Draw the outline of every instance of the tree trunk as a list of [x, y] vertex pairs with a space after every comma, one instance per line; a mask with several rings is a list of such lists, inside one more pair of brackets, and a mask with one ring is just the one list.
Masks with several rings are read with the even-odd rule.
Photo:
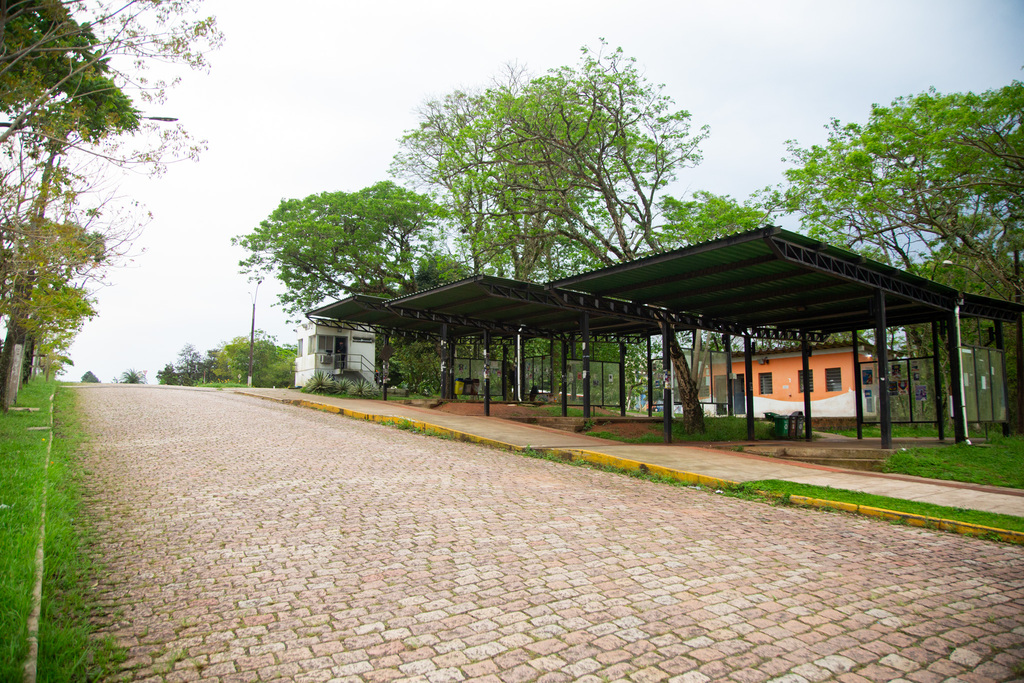
[[[683, 423], [685, 431], [692, 434], [704, 433], [705, 427], [703, 409], [699, 401], [698, 386], [681, 347], [678, 342], [675, 332], [670, 335], [670, 354], [677, 386], [678, 396], [683, 408]], [[665, 409], [671, 409], [670, 405]]]

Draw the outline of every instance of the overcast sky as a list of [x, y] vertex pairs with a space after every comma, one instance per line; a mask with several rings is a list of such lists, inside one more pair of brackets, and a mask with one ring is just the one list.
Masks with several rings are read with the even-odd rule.
[[[415, 125], [418, 104], [458, 88], [484, 85], [508, 63], [524, 64], [534, 73], [577, 63], [581, 45], [596, 46], [601, 38], [635, 58], [651, 82], [660, 83], [696, 124], [711, 126], [701, 166], [682, 173], [678, 193], [702, 189], [743, 199], [755, 190], [781, 182], [786, 140], [795, 139], [805, 146], [823, 141], [829, 119], [865, 122], [871, 105], [936, 87], [941, 92], [988, 90], [1022, 79], [1024, 60], [1024, 0], [741, 1], [551, 0], [503, 3], [462, 0], [352, 2], [348, 0], [300, 0], [285, 4], [263, 0], [209, 0], [205, 6], [227, 37], [223, 48], [210, 55], [210, 73], [187, 73], [157, 115], [174, 116], [209, 146], [198, 163], [175, 164], [161, 179], [127, 179], [122, 188], [155, 215], [136, 243], [134, 261], [110, 274], [109, 283], [97, 293], [99, 316], [88, 322], [72, 348], [73, 365], [63, 378], [76, 381], [88, 370], [107, 382], [129, 368], [148, 371], [149, 381], [190, 342], [202, 352], [250, 331], [253, 289], [236, 265], [246, 254], [229, 243], [232, 237], [250, 232], [284, 200], [327, 191], [356, 191], [384, 179], [402, 133]], [[286, 343], [295, 343], [295, 326], [276, 304], [278, 283], [267, 281], [258, 290], [255, 325]]]

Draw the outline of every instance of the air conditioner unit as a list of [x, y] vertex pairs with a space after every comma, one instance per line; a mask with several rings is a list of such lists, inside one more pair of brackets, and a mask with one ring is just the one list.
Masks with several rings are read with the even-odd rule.
[[320, 364], [329, 365], [333, 364], [333, 356], [330, 354], [318, 354], [318, 361]]

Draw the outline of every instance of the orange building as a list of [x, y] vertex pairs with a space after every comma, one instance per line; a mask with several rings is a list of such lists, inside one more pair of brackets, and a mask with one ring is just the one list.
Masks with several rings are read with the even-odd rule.
[[[816, 417], [856, 417], [855, 365], [852, 346], [824, 349], [814, 349], [809, 359], [809, 376], [807, 384], [810, 391], [812, 415]], [[768, 412], [787, 415], [793, 412], [804, 410], [804, 391], [805, 381], [801, 353], [797, 351], [784, 353], [755, 353], [753, 357], [753, 388], [755, 417]], [[746, 385], [743, 359], [734, 357], [732, 368], [735, 379], [733, 385], [733, 411], [739, 414], [746, 412], [744, 389]], [[716, 388], [725, 380], [725, 366], [716, 363], [713, 371]], [[863, 387], [867, 405], [873, 404], [870, 383]], [[872, 363], [871, 355], [860, 353], [862, 363]]]

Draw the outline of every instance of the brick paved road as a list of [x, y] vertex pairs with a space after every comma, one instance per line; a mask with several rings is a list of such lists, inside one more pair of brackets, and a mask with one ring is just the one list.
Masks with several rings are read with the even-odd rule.
[[123, 678], [134, 680], [462, 681], [634, 681], [1009, 680], [1024, 658], [1024, 549], [833, 513], [772, 507], [529, 458], [220, 392], [138, 387], [100, 387], [79, 390], [94, 434], [88, 507], [99, 521], [107, 570], [96, 589], [111, 622], [106, 630], [131, 649]]

